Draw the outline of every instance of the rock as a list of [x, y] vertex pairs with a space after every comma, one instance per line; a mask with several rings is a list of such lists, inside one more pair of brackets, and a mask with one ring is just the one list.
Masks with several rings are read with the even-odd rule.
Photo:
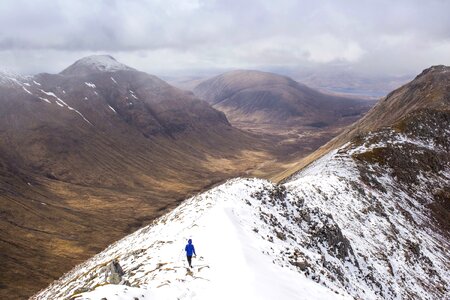
[[114, 284], [120, 284], [122, 281], [122, 277], [125, 273], [120, 265], [117, 260], [113, 260], [112, 262], [108, 264], [106, 268], [105, 279], [107, 283]]
[[307, 261], [303, 260], [301, 261], [290, 261], [291, 264], [297, 267], [302, 271], [305, 271], [310, 265]]

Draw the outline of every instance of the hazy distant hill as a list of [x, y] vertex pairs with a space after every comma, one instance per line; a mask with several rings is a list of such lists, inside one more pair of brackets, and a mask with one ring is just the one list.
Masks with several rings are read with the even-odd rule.
[[241, 70], [226, 73], [204, 81], [194, 88], [194, 93], [212, 104], [215, 108], [224, 112], [231, 123], [252, 123], [282, 125], [320, 127], [333, 126], [340, 122], [346, 122], [350, 123], [367, 111], [374, 102], [341, 97], [321, 93], [295, 81], [288, 77], [266, 72]]

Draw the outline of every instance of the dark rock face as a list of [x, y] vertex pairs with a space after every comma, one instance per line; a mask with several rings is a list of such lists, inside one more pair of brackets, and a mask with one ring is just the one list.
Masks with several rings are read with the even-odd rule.
[[[448, 129], [450, 126], [450, 111], [422, 110], [409, 115], [393, 126], [393, 130], [388, 128], [373, 133], [367, 138], [363, 140], [357, 140], [356, 145], [379, 145], [366, 152], [360, 153], [353, 156], [358, 162], [365, 163], [376, 164], [380, 166], [384, 169], [389, 169], [395, 178], [408, 186], [418, 185], [420, 182], [419, 177], [427, 173], [436, 174], [450, 168], [450, 163], [448, 155], [450, 148]], [[409, 142], [402, 144], [400, 149], [393, 145], [391, 141], [400, 138], [408, 138], [418, 140], [424, 144], [421, 146]]]
[[[308, 224], [310, 226], [309, 233], [311, 236], [312, 240], [311, 244], [321, 244], [326, 245], [326, 248], [329, 254], [335, 256], [342, 261], [343, 261], [351, 255], [353, 256], [353, 251], [351, 247], [350, 243], [347, 238], [344, 237], [340, 228], [334, 221], [331, 215], [321, 215], [318, 209], [307, 209], [303, 211], [302, 210], [301, 214], [305, 221], [309, 219]], [[310, 215], [314, 215], [319, 216], [320, 222], [314, 221], [311, 220]]]
[[[385, 188], [377, 179], [388, 170], [388, 173], [400, 183], [405, 193], [429, 193], [433, 195], [435, 201], [426, 205], [430, 207], [435, 222], [435, 226], [446, 235], [450, 236], [450, 221], [448, 217], [450, 214], [448, 193], [445, 186], [439, 187], [443, 175], [450, 170], [450, 136], [448, 128], [450, 128], [450, 110], [443, 110], [424, 109], [410, 114], [391, 127], [371, 133], [368, 137], [355, 139], [355, 146], [371, 147], [371, 149], [364, 152], [353, 155], [361, 175], [362, 180], [369, 186], [374, 187], [385, 193]], [[395, 141], [406, 140], [406, 142], [400, 143]]]
[[[349, 240], [343, 234], [340, 228], [330, 214], [325, 214], [318, 208], [312, 208], [304, 205], [304, 201], [300, 198], [287, 191], [285, 185], [277, 185], [265, 188], [255, 192], [252, 196], [260, 202], [267, 210], [260, 210], [260, 219], [268, 225], [273, 234], [266, 237], [266, 239], [272, 242], [276, 239], [280, 240], [289, 244], [299, 243], [314, 253], [321, 253], [321, 260], [316, 261], [300, 250], [296, 248], [286, 248], [286, 254], [283, 259], [310, 278], [317, 282], [321, 282], [320, 276], [324, 276], [323, 271], [320, 275], [317, 269], [324, 267], [327, 271], [326, 276], [338, 281], [344, 285], [346, 284], [344, 266], [345, 262], [350, 262], [358, 268], [358, 262], [355, 256]], [[325, 258], [327, 256], [331, 257], [337, 261], [330, 261]], [[289, 223], [296, 227], [295, 229], [287, 225]], [[301, 236], [297, 235], [301, 231]]]

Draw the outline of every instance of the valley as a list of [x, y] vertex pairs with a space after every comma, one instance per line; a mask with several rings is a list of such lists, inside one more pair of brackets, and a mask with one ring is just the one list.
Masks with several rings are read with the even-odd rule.
[[[277, 120], [265, 124], [234, 121], [229, 122], [228, 116], [195, 97], [192, 93], [176, 89], [154, 76], [141, 72], [122, 64], [109, 56], [92, 56], [81, 59], [58, 74], [40, 74], [32, 76], [19, 76], [5, 73], [0, 76], [0, 121], [1, 233], [0, 242], [2, 263], [0, 298], [22, 299], [44, 287], [74, 266], [102, 250], [105, 246], [143, 226], [174, 208], [186, 198], [233, 177], [252, 176], [271, 178], [339, 133], [343, 126], [355, 118], [337, 122], [325, 129], [291, 123], [276, 126]], [[15, 290], [18, 282], [22, 288]]]
[[[221, 298], [268, 299], [279, 297], [290, 299], [446, 299], [449, 293], [448, 189], [450, 181], [450, 151], [449, 67], [435, 66], [424, 71], [408, 84], [392, 92], [356, 124], [366, 124], [372, 129], [355, 134], [345, 131], [315, 154], [320, 157], [278, 184], [255, 178], [237, 178], [187, 199], [174, 210], [114, 244], [69, 272], [32, 298], [38, 300], [51, 298], [80, 300], [110, 298], [125, 298], [132, 294], [144, 299], [210, 299], [217, 296]], [[179, 248], [190, 238], [194, 240], [197, 254], [192, 267], [187, 266]], [[113, 260], [120, 264], [124, 271], [114, 283], [107, 275]], [[383, 120], [373, 117], [386, 114]], [[385, 106], [399, 109], [386, 111]]]
[[314, 1], [304, 0], [256, 1], [142, 0], [124, 1], [34, 0], [0, 1], [0, 257], [0, 300], [401, 300], [450, 300], [450, 17], [450, 1]]

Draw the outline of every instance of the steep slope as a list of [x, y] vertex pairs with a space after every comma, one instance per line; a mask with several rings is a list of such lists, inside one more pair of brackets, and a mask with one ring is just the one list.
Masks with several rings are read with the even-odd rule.
[[306, 157], [284, 172], [274, 178], [279, 180], [288, 176], [294, 173], [328, 152], [341, 146], [359, 135], [363, 135], [371, 131], [375, 131], [387, 126], [391, 126], [407, 115], [425, 109], [448, 110], [450, 105], [450, 67], [441, 65], [427, 68], [413, 80], [401, 87], [393, 91], [381, 100], [362, 118], [346, 128], [336, 137], [323, 146], [317, 151]]
[[268, 155], [262, 150], [265, 146], [253, 137], [230, 126], [224, 114], [190, 94], [174, 88], [156, 77], [127, 67], [108, 56], [92, 56], [80, 60], [59, 74], [40, 74], [33, 76], [0, 75], [0, 213], [0, 251], [1, 255], [0, 298], [23, 299], [46, 285], [72, 267], [124, 235], [148, 223], [179, 203], [187, 195], [253, 168]]
[[225, 113], [232, 123], [268, 123], [277, 125], [286, 124], [301, 126], [323, 127], [333, 125], [346, 118], [358, 116], [367, 111], [373, 103], [365, 101], [346, 98], [323, 94], [293, 80], [287, 77], [265, 72], [241, 70], [226, 73], [202, 82], [194, 89], [194, 93]]
[[[252, 193], [262, 193], [273, 188], [271, 184], [262, 180], [234, 180], [190, 200], [169, 214], [157, 221], [154, 225], [141, 230], [112, 246], [105, 252], [98, 255], [91, 261], [79, 267], [59, 283], [55, 284], [47, 291], [36, 297], [40, 299], [69, 296], [79, 290], [103, 284], [104, 274], [101, 265], [105, 265], [113, 258], [117, 258], [127, 274], [126, 280], [133, 286], [140, 286], [143, 293], [148, 294], [143, 288], [144, 284], [153, 295], [170, 298], [221, 299], [228, 297], [255, 299], [271, 299], [275, 296], [285, 295], [289, 298], [306, 288], [314, 289], [303, 293], [307, 295], [320, 294], [324, 300], [334, 294], [323, 288], [315, 288], [313, 282], [295, 277], [296, 273], [271, 262], [273, 257], [259, 251], [260, 246], [265, 246], [271, 253], [270, 246], [280, 250], [282, 246], [260, 238], [265, 233], [272, 235], [271, 231], [260, 228], [262, 222], [256, 208], [261, 207], [263, 213], [272, 214], [272, 207], [252, 197]], [[192, 234], [199, 258], [194, 261], [194, 269], [185, 268], [185, 257], [181, 253], [185, 240]], [[275, 290], [268, 285], [269, 280], [276, 286]], [[262, 230], [259, 234], [253, 231], [254, 227]], [[75, 282], [68, 282], [76, 278]], [[67, 286], [61, 290], [62, 285]]]
[[[287, 299], [445, 299], [450, 295], [448, 210], [450, 178], [450, 112], [446, 109], [430, 109], [407, 115], [393, 125], [356, 138], [318, 160], [280, 185], [257, 179], [235, 179], [186, 201], [178, 208], [146, 227], [112, 245], [96, 256], [77, 267], [37, 295], [32, 299], [100, 299], [107, 296], [115, 297], [133, 295], [146, 299], [227, 299], [231, 298], [268, 299], [280, 298]], [[106, 266], [114, 259], [118, 260], [125, 273], [120, 285], [105, 285]], [[182, 248], [186, 239], [193, 237], [199, 257], [192, 270], [185, 267]]]

